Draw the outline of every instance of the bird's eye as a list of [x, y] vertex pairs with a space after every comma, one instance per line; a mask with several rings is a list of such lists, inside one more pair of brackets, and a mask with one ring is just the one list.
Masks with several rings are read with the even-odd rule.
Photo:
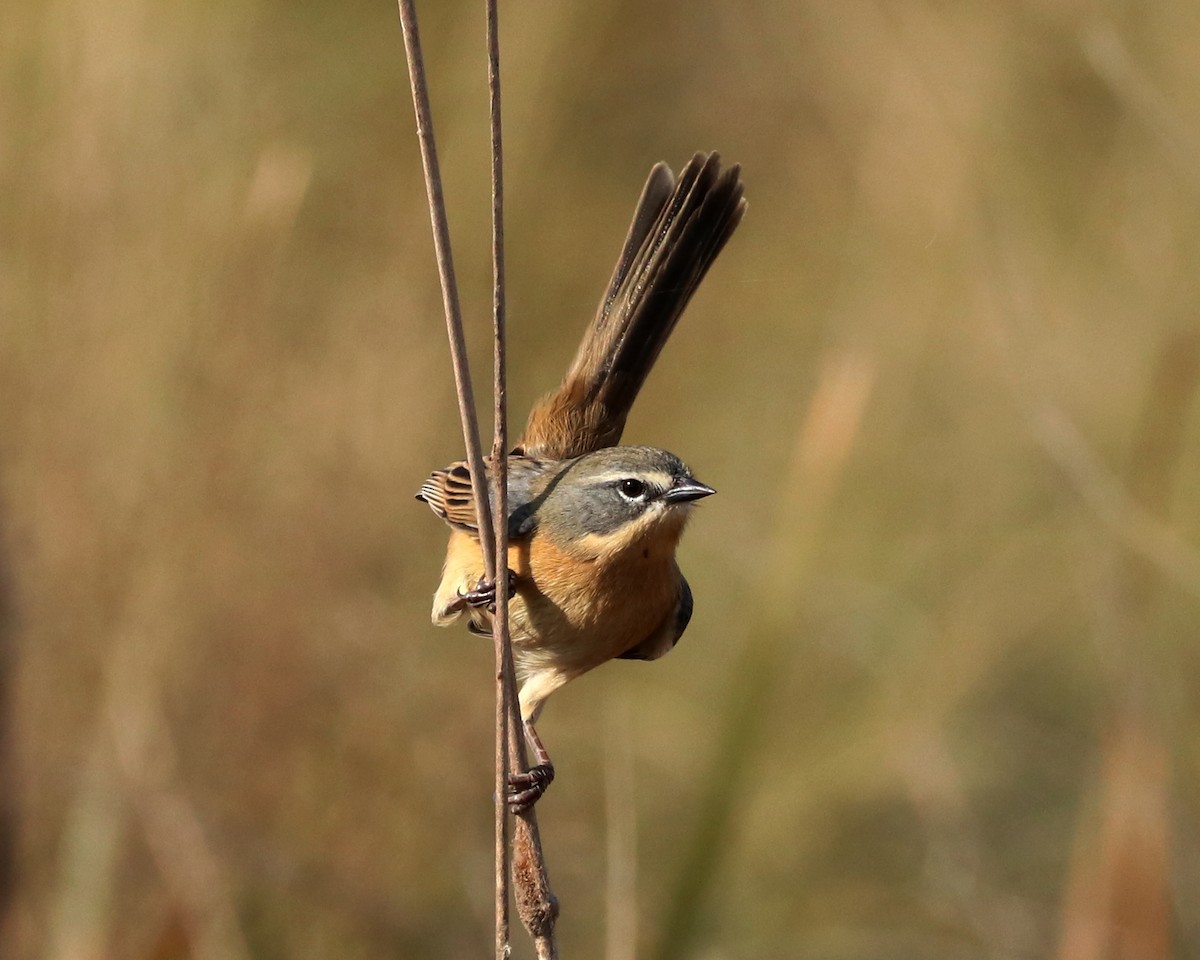
[[646, 489], [645, 483], [640, 480], [633, 478], [627, 478], [619, 481], [618, 488], [620, 493], [625, 497], [632, 500], [638, 499], [644, 496]]

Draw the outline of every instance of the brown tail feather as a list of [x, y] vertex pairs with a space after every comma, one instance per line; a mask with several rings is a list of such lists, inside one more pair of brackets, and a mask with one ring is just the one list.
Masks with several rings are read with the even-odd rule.
[[691, 296], [740, 221], [746, 207], [738, 165], [721, 172], [719, 155], [696, 153], [676, 182], [665, 164], [657, 164], [649, 175], [608, 290], [561, 386], [534, 405], [519, 448], [530, 455], [566, 459], [619, 442], [631, 406]]

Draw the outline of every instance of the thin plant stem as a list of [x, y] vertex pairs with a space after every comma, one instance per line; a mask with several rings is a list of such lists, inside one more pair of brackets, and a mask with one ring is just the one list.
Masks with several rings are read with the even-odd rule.
[[487, 495], [485, 471], [465, 343], [465, 338], [450, 244], [449, 232], [433, 130], [432, 119], [416, 16], [413, 0], [397, 0], [403, 32], [418, 136], [421, 152], [428, 198], [435, 251], [443, 297], [443, 301], [467, 461], [471, 475], [486, 579], [494, 580], [496, 568], [495, 544], [491, 535], [493, 528], [491, 506]]
[[[497, 584], [497, 610], [494, 629], [498, 654], [497, 759], [497, 865], [503, 867], [507, 826], [504, 811], [508, 770], [515, 758], [523, 770], [527, 764], [522, 733], [516, 708], [507, 608], [509, 590], [506, 576], [497, 577], [497, 558], [507, 567], [507, 474], [505, 454], [507, 446], [503, 272], [503, 242], [499, 64], [495, 0], [488, 0], [489, 85], [492, 115], [493, 231], [496, 438], [494, 450], [496, 469], [491, 479], [497, 499], [496, 520], [489, 500], [451, 250], [414, 0], [398, 0], [428, 199], [467, 460], [471, 476], [486, 579]], [[534, 940], [538, 960], [556, 960], [558, 955], [553, 929], [559, 906], [550, 889], [534, 813], [531, 809], [517, 817], [513, 838], [513, 864], [518, 912]], [[507, 890], [497, 880], [496, 947], [498, 960], [508, 957]]]
[[498, 577], [493, 633], [496, 673], [495, 766], [495, 960], [508, 960], [510, 953], [509, 886], [508, 877], [509, 842], [506, 797], [510, 762], [509, 732], [513, 724], [515, 695], [508, 611], [509, 585], [506, 573], [508, 548], [507, 457], [506, 312], [504, 277], [503, 166], [497, 0], [486, 0], [487, 46], [491, 147], [493, 296], [494, 368], [494, 440], [491, 453], [493, 498], [495, 502], [494, 537]]
[[[497, 607], [493, 625], [497, 669], [496, 748], [496, 960], [507, 958], [508, 918], [506, 793], [508, 773], [514, 758], [522, 771], [527, 767], [523, 732], [517, 707], [508, 613], [507, 542], [507, 496], [506, 333], [505, 319], [502, 132], [497, 0], [485, 0], [487, 13], [488, 67], [492, 174], [495, 412], [495, 437], [492, 452], [492, 482], [496, 509], [494, 532], [497, 567]], [[513, 840], [513, 875], [516, 888], [518, 912], [535, 945], [538, 960], [554, 960], [558, 957], [554, 929], [559, 907], [550, 887], [536, 816], [532, 808], [517, 817]]]

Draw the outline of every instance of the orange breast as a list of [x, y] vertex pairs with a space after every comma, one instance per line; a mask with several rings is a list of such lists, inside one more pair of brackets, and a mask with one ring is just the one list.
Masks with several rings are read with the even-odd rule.
[[[565, 676], [575, 676], [621, 654], [646, 639], [674, 614], [678, 593], [678, 573], [673, 560], [677, 532], [666, 541], [642, 544], [633, 537], [607, 551], [585, 543], [568, 551], [535, 534], [530, 539], [509, 545], [509, 566], [517, 575], [517, 591], [510, 604], [510, 625], [518, 668], [526, 675], [548, 667]], [[452, 532], [444, 574], [434, 605], [450, 603], [456, 591], [474, 588], [483, 570], [478, 543], [465, 533]], [[490, 628], [490, 616], [481, 610], [473, 614], [481, 625]]]

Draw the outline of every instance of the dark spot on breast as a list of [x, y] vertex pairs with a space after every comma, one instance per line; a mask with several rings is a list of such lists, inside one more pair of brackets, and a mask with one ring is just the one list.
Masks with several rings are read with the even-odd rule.
[[643, 548], [642, 555], [644, 559], [648, 559], [649, 557], [649, 549], [647, 548]]

